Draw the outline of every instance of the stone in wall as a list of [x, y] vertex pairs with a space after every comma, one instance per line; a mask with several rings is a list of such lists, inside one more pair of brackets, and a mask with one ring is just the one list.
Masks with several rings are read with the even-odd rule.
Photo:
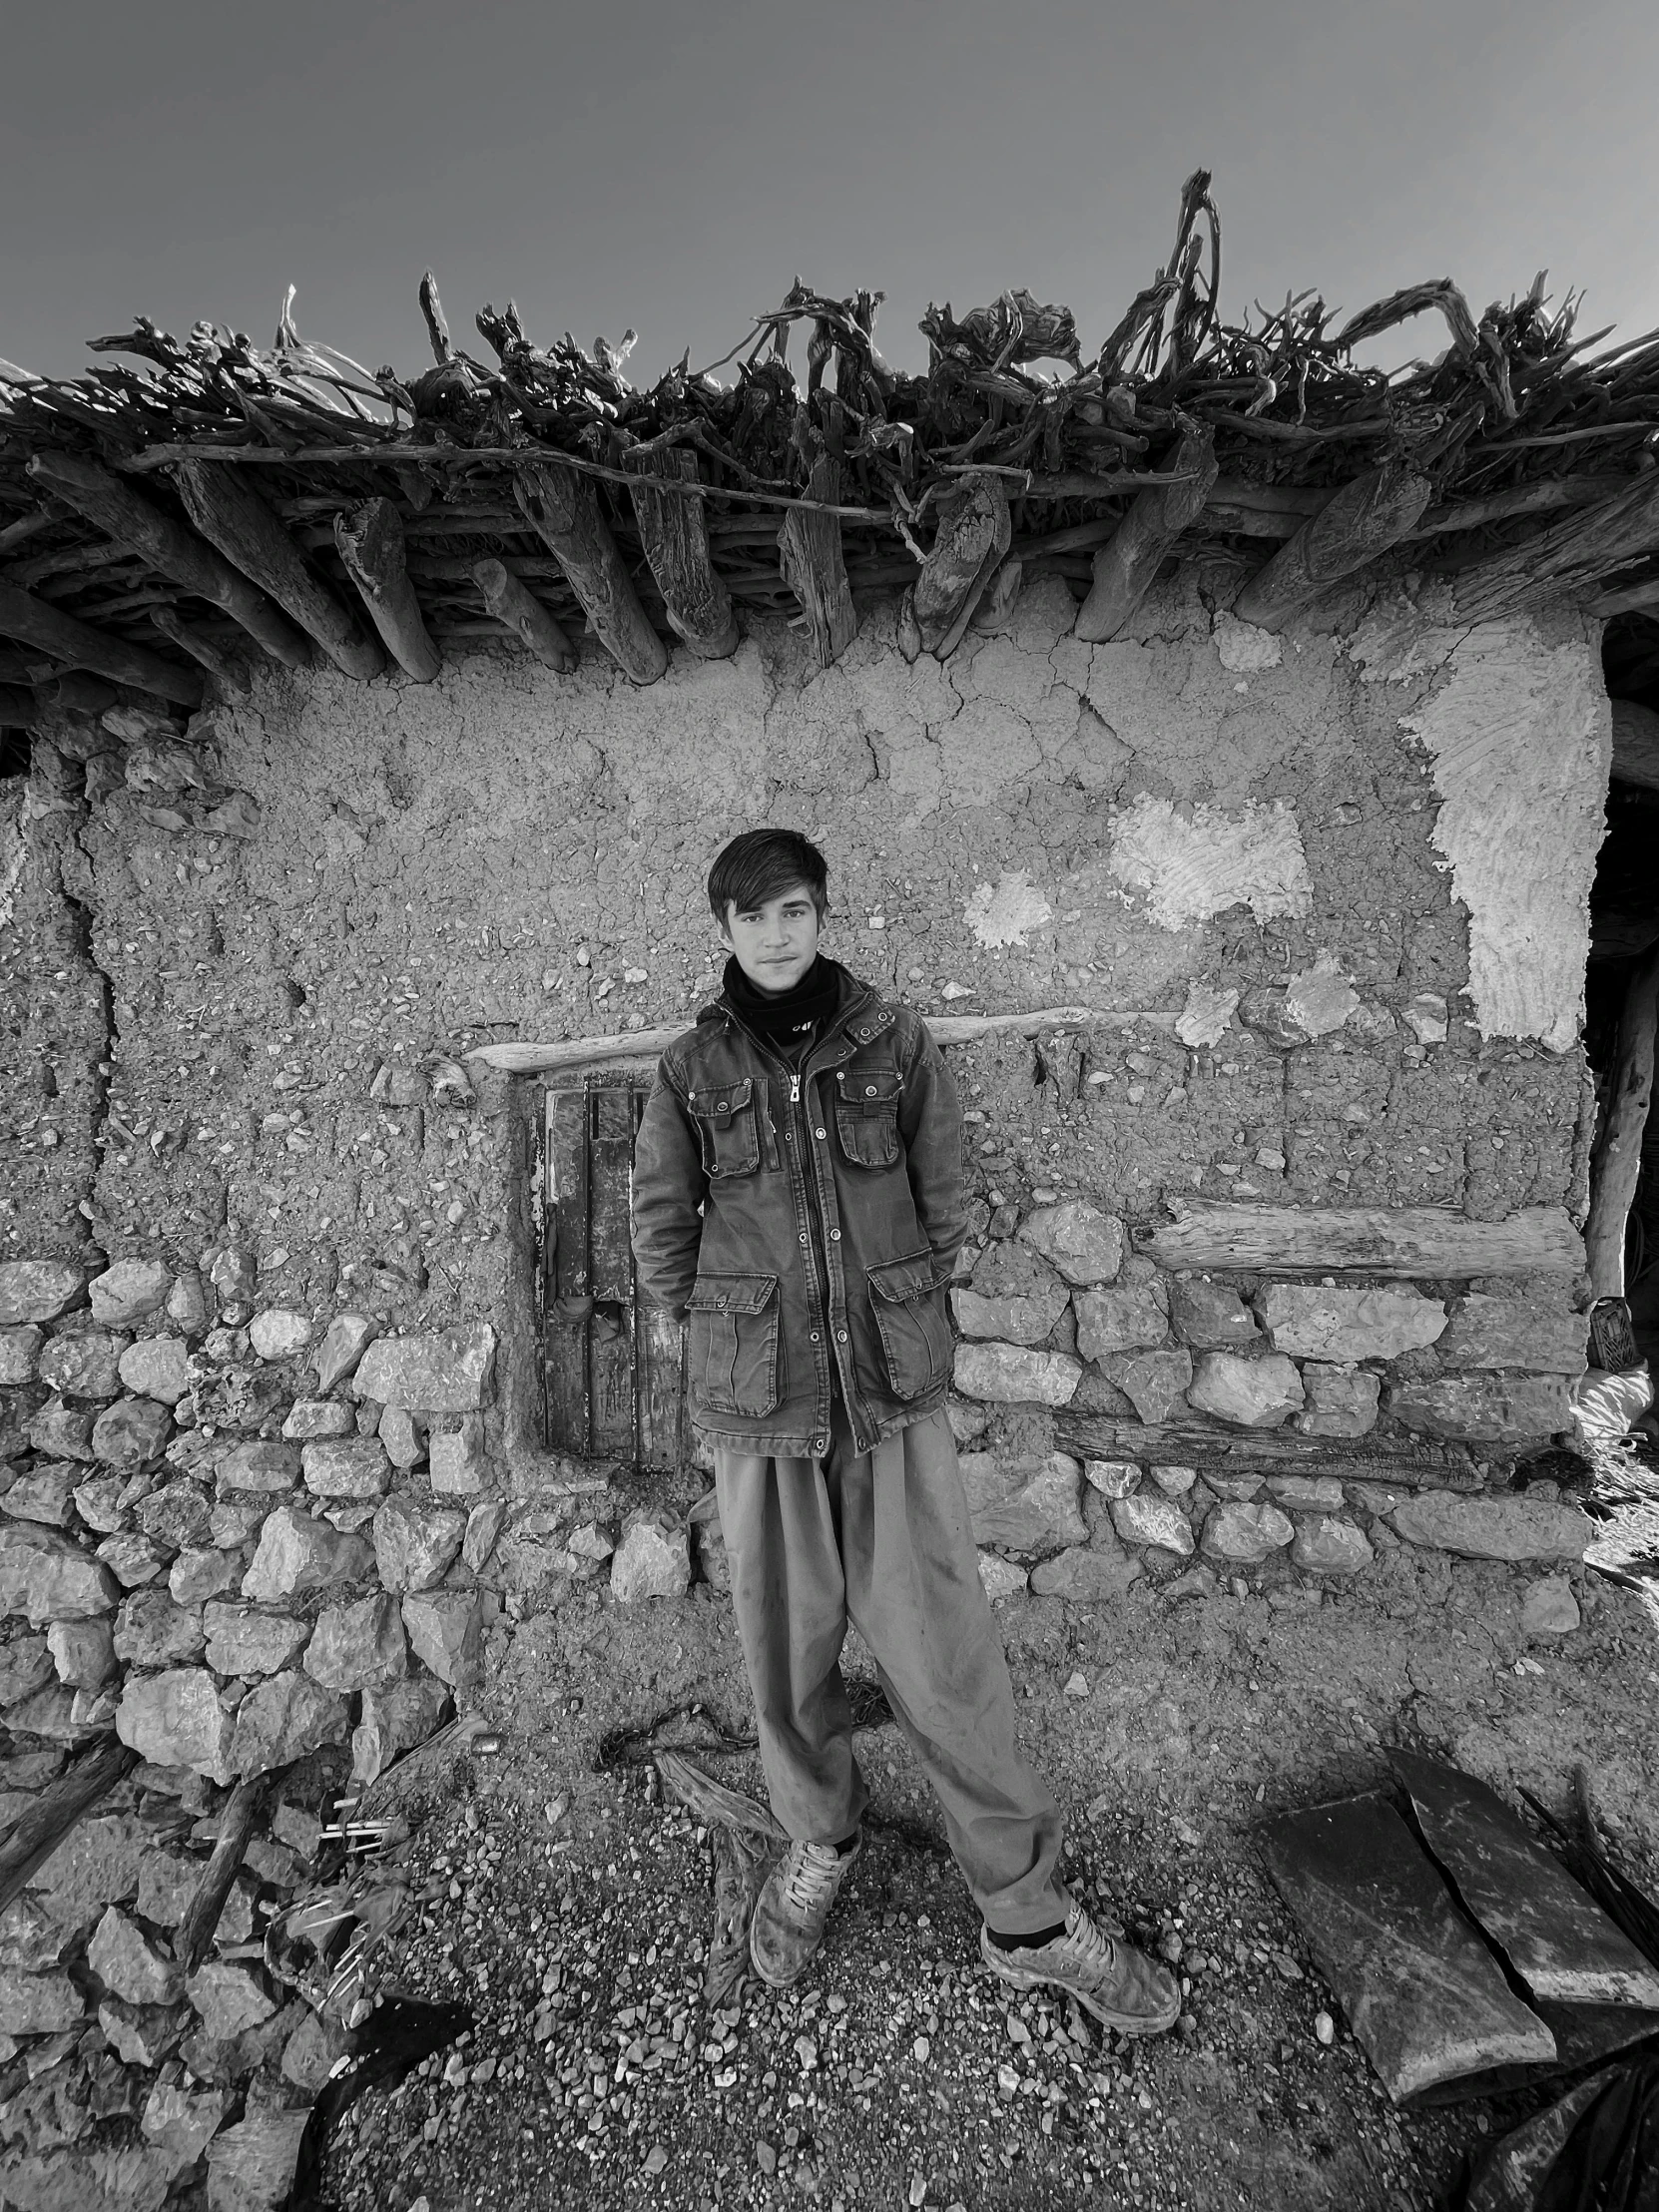
[[290, 1443], [269, 1439], [253, 1439], [233, 1445], [216, 1461], [216, 1476], [220, 1488], [257, 1493], [279, 1492], [291, 1489], [301, 1470], [300, 1452]]
[[0, 1263], [0, 1326], [51, 1322], [77, 1307], [85, 1293], [86, 1271], [75, 1263], [57, 1260], [16, 1260]]
[[67, 1331], [50, 1338], [38, 1361], [38, 1378], [60, 1395], [105, 1401], [119, 1397], [124, 1386], [119, 1364], [131, 1346], [126, 1335], [91, 1327]]
[[204, 1606], [203, 1623], [207, 1638], [206, 1657], [215, 1670], [228, 1676], [248, 1677], [278, 1673], [298, 1659], [311, 1635], [309, 1624], [282, 1613], [265, 1611], [248, 1604], [209, 1602]]
[[1261, 1334], [1255, 1317], [1237, 1290], [1201, 1277], [1176, 1275], [1168, 1280], [1171, 1326], [1178, 1339], [1194, 1349], [1220, 1350], [1241, 1348], [1257, 1342]]
[[1558, 1374], [1574, 1377], [1584, 1372], [1587, 1355], [1588, 1316], [1532, 1300], [1471, 1294], [1455, 1300], [1446, 1332], [1436, 1347], [1442, 1363], [1450, 1369], [1510, 1369], [1536, 1374]]
[[1083, 1359], [1097, 1362], [1114, 1353], [1163, 1345], [1169, 1333], [1168, 1297], [1160, 1278], [1132, 1284], [1077, 1293], [1074, 1302], [1077, 1319], [1077, 1349]]
[[1212, 1508], [1205, 1521], [1200, 1544], [1206, 1555], [1242, 1564], [1260, 1564], [1278, 1550], [1292, 1543], [1296, 1532], [1294, 1523], [1279, 1508], [1267, 1503], [1223, 1502]]
[[153, 1398], [172, 1408], [191, 1388], [188, 1346], [183, 1338], [166, 1336], [140, 1339], [119, 1357], [119, 1380], [126, 1388], [139, 1395]]
[[1436, 1342], [1447, 1325], [1444, 1304], [1406, 1289], [1345, 1289], [1274, 1282], [1257, 1296], [1256, 1309], [1273, 1349], [1290, 1355], [1333, 1363], [1389, 1359]]
[[1073, 1603], [1100, 1603], [1121, 1596], [1144, 1571], [1140, 1561], [1117, 1545], [1108, 1542], [1069, 1548], [1031, 1568], [1028, 1585], [1034, 1595], [1059, 1597]]
[[30, 1522], [0, 1527], [0, 1613], [24, 1615], [34, 1627], [56, 1620], [77, 1619], [114, 1612], [120, 1597], [120, 1585], [108, 1565], [82, 1551], [72, 1539]]
[[16, 1478], [0, 1498], [0, 1511], [14, 1518], [61, 1528], [66, 1524], [78, 1478], [85, 1473], [80, 1462], [65, 1460], [40, 1462]]
[[1428, 1490], [1405, 1497], [1393, 1505], [1387, 1516], [1397, 1533], [1413, 1543], [1470, 1557], [1519, 1561], [1581, 1558], [1594, 1526], [1576, 1507], [1516, 1492], [1484, 1496]]
[[1187, 1398], [1194, 1407], [1237, 1426], [1255, 1428], [1279, 1426], [1304, 1405], [1305, 1393], [1300, 1374], [1292, 1360], [1277, 1352], [1250, 1358], [1223, 1352], [1209, 1352], [1199, 1355]]
[[375, 1436], [315, 1439], [300, 1446], [301, 1467], [306, 1488], [315, 1496], [333, 1499], [371, 1499], [381, 1497], [390, 1485], [391, 1465], [383, 1447]]
[[364, 1572], [373, 1558], [368, 1544], [359, 1536], [342, 1533], [295, 1507], [277, 1507], [263, 1522], [255, 1557], [242, 1581], [243, 1596], [261, 1602], [282, 1600], [303, 1591], [351, 1582]]
[[955, 1351], [954, 1386], [965, 1395], [1003, 1402], [1059, 1405], [1067, 1403], [1075, 1392], [1083, 1371], [1079, 1362], [1066, 1355], [995, 1343], [961, 1343]]
[[407, 1643], [396, 1599], [384, 1591], [320, 1611], [302, 1662], [305, 1673], [328, 1689], [351, 1692], [392, 1681], [407, 1672]]
[[283, 1309], [269, 1309], [256, 1315], [249, 1324], [250, 1347], [262, 1361], [275, 1362], [294, 1357], [311, 1341], [311, 1325], [306, 1315]]
[[365, 1688], [361, 1703], [361, 1717], [351, 1736], [353, 1777], [360, 1781], [372, 1781], [400, 1752], [417, 1747], [438, 1725], [449, 1693], [444, 1683], [427, 1674]]
[[440, 1581], [459, 1551], [468, 1528], [467, 1516], [458, 1509], [428, 1506], [406, 1497], [396, 1496], [389, 1498], [377, 1509], [371, 1526], [379, 1580], [384, 1588], [398, 1593], [428, 1589]]
[[1071, 1293], [1050, 1264], [1015, 1240], [992, 1241], [975, 1265], [969, 1283], [954, 1290], [950, 1299], [961, 1334], [971, 1338], [999, 1340], [1026, 1347], [1039, 1346], [1046, 1340], [1065, 1309]]
[[443, 1495], [476, 1496], [483, 1488], [488, 1471], [483, 1414], [471, 1413], [460, 1416], [456, 1425], [431, 1428], [427, 1438], [428, 1475], [433, 1492]]
[[964, 1453], [959, 1464], [970, 1509], [974, 1539], [977, 1545], [998, 1545], [1018, 1551], [1034, 1551], [1087, 1542], [1088, 1530], [1079, 1504], [1080, 1461], [1057, 1451], [1039, 1459], [988, 1453]]
[[289, 1670], [267, 1677], [250, 1690], [238, 1708], [231, 1764], [236, 1775], [249, 1776], [287, 1764], [325, 1746], [342, 1743], [348, 1734], [349, 1714], [346, 1698], [296, 1670]]
[[1112, 1502], [1111, 1516], [1118, 1535], [1128, 1543], [1150, 1545], [1180, 1556], [1191, 1556], [1195, 1547], [1191, 1526], [1184, 1511], [1170, 1498], [1139, 1493]]
[[1156, 1427], [1171, 1418], [1181, 1406], [1195, 1376], [1192, 1353], [1182, 1348], [1108, 1354], [1097, 1363], [1101, 1376], [1128, 1398], [1138, 1420]]
[[418, 1658], [441, 1680], [460, 1690], [475, 1687], [482, 1673], [482, 1614], [475, 1593], [463, 1591], [433, 1591], [405, 1596], [402, 1601], [402, 1617], [409, 1641]]
[[1034, 1211], [1018, 1229], [1018, 1239], [1045, 1258], [1073, 1286], [1088, 1288], [1116, 1280], [1126, 1250], [1122, 1222], [1083, 1201], [1075, 1201]]
[[357, 1396], [419, 1409], [428, 1413], [477, 1411], [486, 1402], [491, 1382], [496, 1342], [494, 1330], [485, 1322], [452, 1332], [377, 1339], [367, 1347], [356, 1367], [351, 1385]]
[[1566, 1381], [1556, 1376], [1522, 1376], [1475, 1372], [1395, 1384], [1386, 1395], [1386, 1411], [1408, 1428], [1455, 1441], [1509, 1443], [1539, 1441], [1567, 1430], [1572, 1413]]
[[46, 1340], [42, 1329], [31, 1324], [0, 1328], [0, 1386], [12, 1387], [28, 1383], [35, 1378], [41, 1347]]
[[631, 1603], [648, 1597], [683, 1597], [690, 1582], [689, 1536], [685, 1528], [649, 1511], [631, 1515], [611, 1560], [610, 1588], [618, 1602]]
[[223, 1786], [232, 1779], [231, 1748], [239, 1717], [221, 1702], [219, 1687], [211, 1671], [189, 1667], [127, 1678], [116, 1712], [116, 1729], [122, 1741], [158, 1766], [184, 1766]]
[[319, 1391], [326, 1393], [354, 1373], [365, 1350], [378, 1334], [378, 1323], [371, 1318], [352, 1313], [341, 1313], [330, 1322], [315, 1353], [315, 1369]]
[[106, 1327], [123, 1328], [164, 1308], [175, 1283], [173, 1272], [163, 1262], [134, 1259], [117, 1262], [87, 1285], [93, 1320]]
[[1306, 1395], [1305, 1409], [1293, 1415], [1292, 1426], [1305, 1434], [1354, 1438], [1370, 1432], [1377, 1423], [1382, 1380], [1374, 1373], [1354, 1367], [1307, 1361], [1300, 1367]]
[[123, 1397], [105, 1409], [94, 1424], [91, 1440], [95, 1457], [123, 1472], [135, 1472], [160, 1456], [171, 1434], [173, 1423], [171, 1409], [153, 1398]]
[[1290, 1553], [1292, 1563], [1305, 1571], [1322, 1574], [1352, 1574], [1370, 1566], [1375, 1558], [1374, 1546], [1358, 1524], [1341, 1515], [1324, 1514], [1299, 1520]]

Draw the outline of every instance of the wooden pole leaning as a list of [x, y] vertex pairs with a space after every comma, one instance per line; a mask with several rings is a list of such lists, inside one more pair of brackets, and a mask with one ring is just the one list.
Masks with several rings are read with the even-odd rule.
[[[814, 656], [821, 669], [830, 666], [852, 641], [858, 627], [846, 575], [839, 526], [830, 512], [796, 509], [789, 512], [778, 534], [781, 572], [801, 607], [811, 637]], [[808, 486], [809, 499], [826, 507], [833, 505], [839, 489], [839, 466], [831, 454], [822, 453], [814, 463]]]
[[1625, 1297], [1624, 1257], [1627, 1221], [1635, 1195], [1654, 1080], [1656, 1032], [1659, 1028], [1659, 947], [1649, 949], [1632, 974], [1621, 1013], [1604, 1118], [1593, 1149], [1590, 1166], [1591, 1202], [1584, 1235], [1591, 1295], [1596, 1299]]
[[942, 502], [938, 530], [908, 599], [920, 646], [942, 661], [953, 651], [1008, 551], [1011, 538], [1011, 518], [1004, 481], [996, 475], [986, 473], [959, 479], [959, 487]]
[[396, 509], [388, 499], [378, 496], [333, 516], [333, 536], [342, 562], [386, 648], [404, 671], [417, 682], [430, 683], [441, 672], [442, 658], [428, 631], [406, 566], [403, 527]]
[[314, 641], [341, 672], [363, 682], [383, 672], [384, 657], [376, 640], [366, 635], [347, 608], [312, 574], [279, 518], [237, 472], [197, 459], [181, 459], [170, 471], [194, 525], [232, 564], [261, 587]]
[[595, 633], [631, 681], [643, 686], [659, 681], [668, 668], [668, 651], [647, 617], [587, 477], [556, 462], [539, 462], [522, 467], [515, 476], [515, 494], [521, 511], [558, 560]]
[[15, 586], [0, 584], [0, 634], [27, 644], [68, 667], [89, 670], [116, 683], [142, 690], [175, 704], [194, 709], [202, 703], [201, 677], [118, 637], [61, 612], [58, 608]]
[[202, 538], [97, 463], [82, 456], [58, 452], [37, 452], [27, 464], [27, 474], [105, 533], [114, 542], [131, 548], [146, 564], [193, 595], [220, 607], [269, 654], [291, 669], [310, 665], [310, 647], [268, 596]]
[[1324, 507], [1287, 542], [1242, 590], [1232, 610], [1238, 618], [1270, 632], [1277, 632], [1333, 585], [1361, 569], [1411, 534], [1433, 495], [1430, 480], [1393, 461], [1386, 461], [1341, 487]]
[[698, 480], [697, 455], [683, 447], [652, 450], [630, 449], [624, 456], [624, 466], [638, 480], [629, 490], [647, 561], [664, 599], [670, 625], [696, 656], [708, 660], [726, 659], [736, 650], [740, 634], [728, 589], [713, 566], [704, 501], [653, 489], [651, 479]]
[[1094, 555], [1091, 588], [1078, 611], [1073, 634], [1087, 642], [1104, 642], [1118, 636], [1143, 601], [1177, 538], [1200, 517], [1217, 479], [1219, 466], [1214, 449], [1214, 432], [1209, 426], [1187, 421], [1165, 471], [1179, 480], [1140, 492], [1109, 542]]

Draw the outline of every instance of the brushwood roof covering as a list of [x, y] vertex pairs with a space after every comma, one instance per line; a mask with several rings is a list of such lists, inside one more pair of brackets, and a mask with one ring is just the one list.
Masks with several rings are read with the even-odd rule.
[[[650, 623], [667, 638], [674, 629], [629, 485], [640, 469], [673, 466], [706, 525], [708, 565], [738, 607], [797, 612], [803, 592], [781, 569], [779, 531], [794, 516], [833, 522], [850, 591], [912, 585], [967, 486], [993, 484], [1008, 513], [996, 557], [1087, 590], [1094, 559], [1196, 429], [1213, 447], [1215, 481], [1166, 550], [1208, 556], [1248, 577], [1346, 485], [1391, 467], [1424, 482], [1420, 511], [1399, 541], [1413, 564], [1456, 574], [1504, 562], [1560, 579], [1600, 612], [1659, 606], [1659, 334], [1623, 344], [1577, 333], [1578, 301], [1551, 306], [1543, 281], [1477, 315], [1449, 279], [1413, 285], [1340, 322], [1309, 292], [1229, 323], [1220, 316], [1221, 231], [1204, 173], [1185, 188], [1171, 257], [1104, 333], [1018, 289], [967, 313], [929, 307], [927, 371], [900, 374], [876, 350], [876, 291], [830, 299], [798, 280], [723, 363], [678, 366], [645, 388], [629, 382], [624, 345], [532, 338], [513, 304], [478, 312], [476, 349], [452, 341], [430, 276], [419, 289], [434, 361], [418, 371], [371, 370], [298, 332], [287, 303], [271, 347], [206, 321], [178, 339], [149, 321], [90, 342], [97, 362], [67, 380], [0, 367], [0, 585], [185, 667], [171, 615], [205, 639], [247, 649], [247, 632], [143, 551], [95, 524], [29, 466], [40, 454], [88, 458], [187, 528], [177, 471], [202, 460], [259, 492], [319, 584], [362, 616], [334, 529], [336, 516], [380, 498], [401, 523], [401, 560], [432, 641], [503, 635], [473, 571], [493, 556], [561, 623], [581, 628], [581, 584], [519, 497], [526, 468], [553, 462], [582, 474]], [[1356, 349], [1422, 313], [1442, 319], [1444, 345], [1391, 371], [1363, 364]], [[73, 654], [0, 641], [11, 677], [35, 681]], [[1605, 511], [1617, 526], [1582, 528]]]

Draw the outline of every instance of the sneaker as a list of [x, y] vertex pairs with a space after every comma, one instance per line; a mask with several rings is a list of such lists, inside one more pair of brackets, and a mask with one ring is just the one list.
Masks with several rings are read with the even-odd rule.
[[1044, 1983], [1065, 1991], [1100, 2022], [1126, 2036], [1165, 2033], [1177, 2019], [1182, 2005], [1178, 1980], [1165, 1966], [1100, 1931], [1080, 1905], [1073, 1903], [1067, 1913], [1064, 1935], [1039, 1947], [1003, 1949], [990, 1942], [988, 1930], [981, 1929], [980, 1948], [983, 1961], [998, 1978], [1021, 1990]]
[[786, 1988], [797, 1980], [820, 1945], [827, 1919], [842, 1882], [862, 1849], [861, 1839], [844, 1855], [833, 1847], [794, 1842], [763, 1885], [751, 1924], [750, 1949], [755, 1971], [774, 1988]]

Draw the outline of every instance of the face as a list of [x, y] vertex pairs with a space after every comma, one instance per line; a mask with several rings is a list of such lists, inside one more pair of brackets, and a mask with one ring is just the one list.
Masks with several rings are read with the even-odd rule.
[[810, 888], [803, 882], [755, 907], [743, 909], [730, 900], [721, 934], [735, 955], [744, 974], [761, 990], [779, 993], [789, 990], [807, 973], [819, 951], [820, 916]]

